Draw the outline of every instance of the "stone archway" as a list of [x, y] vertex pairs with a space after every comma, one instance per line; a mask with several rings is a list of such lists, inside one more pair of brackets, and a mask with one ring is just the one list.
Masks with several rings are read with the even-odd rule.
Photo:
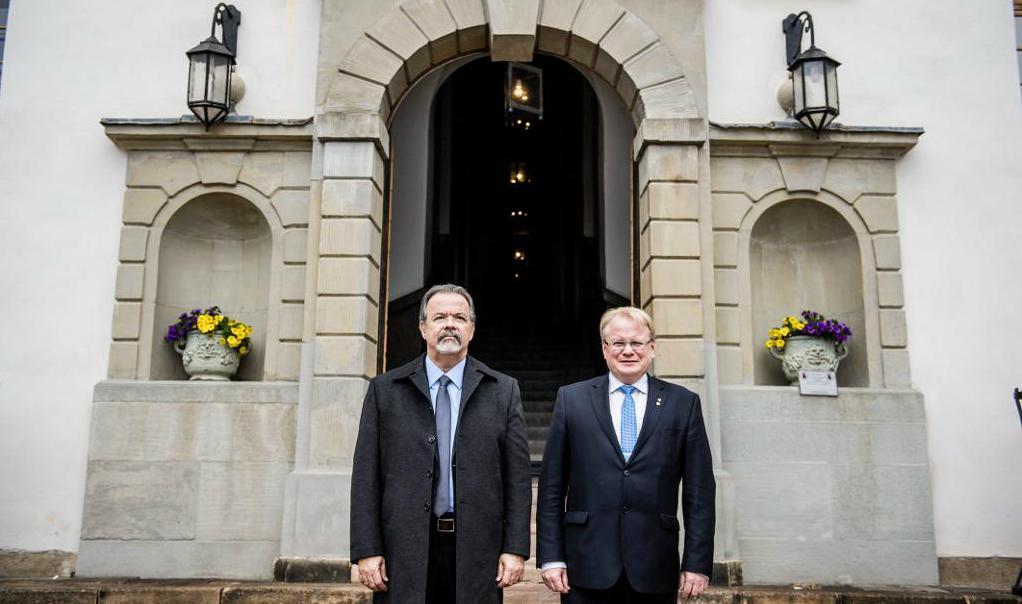
[[[656, 33], [638, 16], [607, 0], [545, 0], [460, 0], [408, 0], [390, 10], [352, 44], [338, 63], [315, 119], [318, 166], [314, 165], [309, 238], [318, 242], [306, 282], [306, 303], [314, 307], [316, 320], [305, 324], [303, 359], [296, 465], [289, 482], [282, 545], [283, 557], [343, 557], [347, 555], [350, 476], [353, 450], [363, 393], [376, 371], [381, 297], [381, 269], [386, 261], [383, 232], [390, 155], [389, 124], [393, 110], [411, 85], [430, 70], [460, 56], [487, 52], [494, 61], [529, 61], [536, 51], [561, 57], [606, 80], [627, 107], [637, 130], [631, 154], [636, 207], [633, 216], [637, 300], [658, 322], [658, 374], [706, 394], [704, 338], [714, 337], [712, 285], [704, 291], [704, 274], [711, 274], [712, 227], [699, 217], [709, 160], [704, 144], [707, 130], [683, 67]], [[710, 395], [706, 411], [715, 460], [721, 459], [715, 397]], [[730, 557], [734, 552], [728, 537], [720, 553]]]

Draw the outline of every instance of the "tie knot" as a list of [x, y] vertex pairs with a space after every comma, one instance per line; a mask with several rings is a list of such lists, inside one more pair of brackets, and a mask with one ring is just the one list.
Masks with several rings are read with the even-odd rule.
[[633, 385], [623, 385], [618, 389], [622, 392], [627, 396], [629, 396], [638, 389]]
[[444, 388], [445, 388], [453, 381], [446, 375], [442, 375], [438, 380], [440, 386]]

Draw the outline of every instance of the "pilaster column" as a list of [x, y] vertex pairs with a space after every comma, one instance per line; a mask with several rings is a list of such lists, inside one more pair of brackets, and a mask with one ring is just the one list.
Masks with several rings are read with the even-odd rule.
[[377, 116], [328, 114], [317, 118], [317, 143], [313, 163], [313, 180], [308, 253], [310, 260], [306, 281], [306, 328], [304, 333], [295, 468], [288, 482], [281, 557], [347, 559], [349, 550], [349, 509], [352, 460], [363, 400], [369, 378], [376, 374], [382, 249], [383, 199], [387, 142], [385, 128]]
[[[715, 344], [717, 336], [714, 312], [713, 239], [709, 177], [709, 153], [706, 144], [706, 125], [701, 119], [646, 119], [639, 123], [634, 144], [634, 159], [637, 169], [640, 294], [640, 304], [653, 317], [657, 330], [657, 356], [654, 362], [656, 376], [682, 385], [700, 394], [717, 483], [717, 517], [715, 557], [719, 561], [736, 561], [738, 556], [733, 478], [721, 468], [720, 418]], [[738, 562], [731, 562], [714, 572], [734, 574]]]

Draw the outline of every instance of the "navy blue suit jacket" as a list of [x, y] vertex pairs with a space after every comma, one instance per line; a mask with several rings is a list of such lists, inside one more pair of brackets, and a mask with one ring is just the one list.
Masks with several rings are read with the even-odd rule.
[[[567, 562], [569, 585], [592, 589], [610, 588], [624, 571], [632, 587], [641, 593], [664, 593], [677, 591], [680, 569], [711, 576], [715, 511], [715, 488], [710, 451], [698, 396], [687, 389], [650, 376], [645, 416], [631, 457], [625, 462], [611, 419], [608, 394], [609, 380], [606, 375], [560, 388], [558, 392], [540, 476], [537, 509], [537, 564], [555, 561]], [[685, 531], [684, 555], [679, 559], [678, 483], [683, 485], [682, 506]]]

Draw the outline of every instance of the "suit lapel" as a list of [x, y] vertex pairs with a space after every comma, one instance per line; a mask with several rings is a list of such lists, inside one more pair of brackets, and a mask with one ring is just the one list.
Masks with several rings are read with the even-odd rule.
[[476, 362], [471, 357], [467, 357], [466, 364], [463, 376], [462, 392], [460, 398], [458, 417], [460, 426], [460, 419], [463, 415], [466, 405], [483, 378], [483, 373], [479, 370]]
[[634, 460], [654, 432], [661, 415], [664, 401], [666, 398], [666, 391], [663, 382], [649, 375], [648, 382], [648, 389], [645, 412], [641, 429], [629, 460], [630, 461]]
[[432, 399], [429, 394], [429, 389], [425, 367], [425, 355], [421, 355], [415, 360], [410, 362], [405, 365], [394, 370], [394, 380], [407, 379], [412, 382], [422, 395], [425, 401], [430, 407], [431, 414]]
[[621, 449], [620, 444], [613, 426], [609, 405], [609, 378], [605, 375], [594, 384], [591, 393], [591, 400], [594, 412], [599, 424], [609, 441], [619, 460], [623, 463], [625, 462]]

